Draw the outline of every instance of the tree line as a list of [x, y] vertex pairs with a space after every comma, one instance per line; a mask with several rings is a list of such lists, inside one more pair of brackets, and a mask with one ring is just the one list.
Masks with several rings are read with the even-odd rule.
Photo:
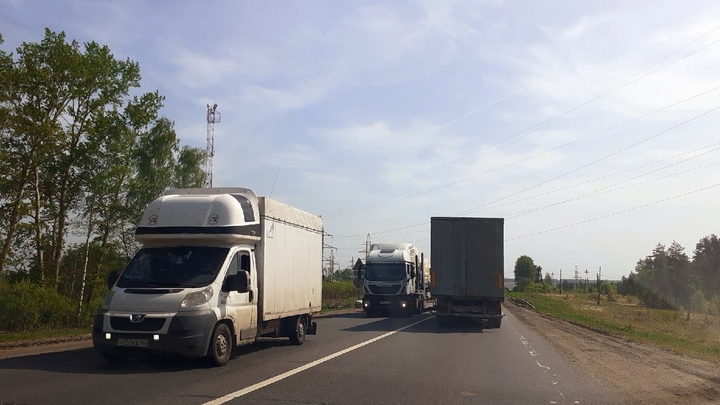
[[[84, 314], [86, 305], [97, 306], [106, 292], [105, 279], [108, 271], [121, 269], [138, 248], [134, 240], [134, 229], [146, 205], [170, 187], [201, 187], [205, 181], [203, 149], [181, 146], [171, 120], [160, 115], [165, 98], [157, 92], [141, 92], [139, 63], [116, 58], [108, 47], [91, 42], [68, 41], [65, 34], [46, 29], [44, 37], [39, 43], [23, 42], [13, 53], [0, 48], [0, 291], [7, 294], [17, 284], [35, 285], [69, 300], [78, 314]], [[0, 298], [0, 314], [10, 300]]]
[[[700, 239], [696, 245], [691, 259], [685, 252], [685, 248], [674, 241], [667, 247], [660, 243], [653, 249], [651, 254], [638, 260], [634, 270], [617, 282], [603, 281], [600, 287], [602, 293], [608, 294], [635, 295], [643, 305], [654, 308], [667, 309], [686, 309], [689, 317], [691, 312], [720, 312], [720, 240], [713, 234]], [[553, 288], [547, 274], [543, 280], [540, 274], [541, 267], [534, 264], [532, 257], [520, 256], [516, 261], [515, 268], [516, 290], [548, 291]], [[566, 279], [562, 289], [568, 291], [568, 287], [575, 288]]]
[[645, 306], [659, 308], [678, 309], [682, 308], [687, 309], [689, 315], [691, 311], [705, 312], [707, 305], [720, 307], [720, 288], [720, 241], [716, 235], [712, 234], [701, 239], [696, 245], [691, 258], [684, 252], [685, 248], [673, 240], [669, 247], [659, 244], [655, 247], [650, 255], [638, 261], [634, 271], [627, 277], [623, 277], [618, 289], [618, 293], [636, 295]]

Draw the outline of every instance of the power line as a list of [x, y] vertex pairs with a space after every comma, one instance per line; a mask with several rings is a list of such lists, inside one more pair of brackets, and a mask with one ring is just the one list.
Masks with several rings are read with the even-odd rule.
[[[518, 192], [497, 199], [479, 206], [466, 210], [454, 215], [456, 216], [470, 213], [482, 208], [493, 209], [547, 195], [566, 190], [608, 178], [656, 164], [682, 156], [720, 145], [719, 142], [690, 151], [686, 151], [675, 155], [633, 167], [570, 185], [543, 192], [497, 205], [490, 205], [508, 198], [522, 193], [535, 187], [527, 188]], [[672, 164], [665, 166], [661, 169], [667, 168], [699, 157], [720, 149], [720, 148], [715, 148], [710, 150]]]
[[528, 234], [522, 236], [506, 239], [504, 240], [507, 242], [548, 233], [568, 228], [603, 219], [609, 218], [614, 216], [644, 208], [661, 203], [693, 194], [711, 189], [720, 186], [720, 182], [712, 185], [680, 194], [665, 198], [641, 205], [619, 211], [612, 213], [581, 221], [546, 230]]
[[567, 203], [616, 191], [656, 181], [699, 170], [704, 169], [720, 164], [720, 162], [715, 162], [713, 163], [679, 172], [633, 184], [617, 188], [611, 188], [623, 183], [634, 180], [647, 174], [641, 176], [608, 186], [602, 189], [589, 192], [585, 194], [562, 201], [536, 208], [505, 216], [506, 221], [522, 216]]
[[[451, 165], [459, 161], [483, 151], [495, 145], [498, 145], [525, 132], [536, 128], [540, 125], [552, 123], [561, 117], [570, 113], [604, 96], [638, 81], [658, 71], [700, 52], [705, 49], [718, 43], [720, 40], [713, 41], [698, 49], [661, 66], [656, 69], [651, 69], [663, 61], [687, 48], [692, 44], [695, 43], [719, 29], [720, 29], [720, 26], [714, 28], [705, 34], [673, 52], [664, 58], [627, 80], [623, 82], [619, 85], [605, 93], [602, 94], [586, 102], [557, 116], [553, 119], [548, 120], [517, 134], [503, 140], [493, 145], [486, 147], [445, 164], [438, 166], [432, 170], [425, 171], [418, 175], [412, 177], [409, 179], [413, 179], [423, 175]], [[704, 189], [694, 191], [660, 200], [640, 206], [621, 211], [616, 213], [603, 216], [584, 221], [574, 224], [566, 225], [565, 227], [575, 226], [584, 223], [593, 221], [615, 215], [625, 212], [634, 210], [683, 196], [704, 190]], [[378, 233], [390, 234], [392, 232], [399, 232], [416, 228], [429, 225], [429, 222], [424, 222], [418, 224], [377, 232]], [[403, 181], [384, 188], [367, 193], [365, 194], [370, 194], [396, 186], [405, 182]], [[519, 239], [541, 233], [554, 231], [552, 229], [532, 234], [510, 239], [511, 240]], [[410, 198], [423, 194], [426, 194], [430, 191], [414, 195], [414, 196], [391, 202], [392, 203], [404, 201]], [[527, 191], [533, 188], [526, 189], [503, 198], [507, 198]], [[348, 238], [365, 236], [363, 235], [360, 234], [356, 235], [343, 236]], [[427, 232], [427, 229], [421, 229], [412, 233]], [[695, 97], [717, 90], [718, 89], [712, 89]], [[609, 176], [603, 176], [601, 177], [587, 182], [589, 182], [604, 178]], [[655, 163], [667, 160], [667, 158], [659, 160]], [[526, 200], [534, 197], [528, 197], [518, 201]], [[640, 168], [648, 165], [641, 165], [636, 168]], [[430, 190], [432, 191], [445, 187], [441, 187]], [[570, 187], [567, 187], [556, 190], [556, 191], [568, 188]], [[716, 109], [714, 109], [704, 113], [706, 114]], [[391, 203], [379, 205], [382, 206], [388, 205]], [[549, 193], [543, 193], [538, 195], [544, 195]], [[687, 121], [678, 125], [682, 125], [687, 122]], [[709, 188], [715, 187], [717, 185], [708, 187]], [[480, 206], [483, 207], [491, 203]], [[615, 174], [626, 172], [622, 171]], [[683, 102], [679, 102], [674, 105], [676, 105]], [[625, 189], [632, 186], [626, 186]], [[481, 207], [475, 207], [476, 210]], [[664, 107], [669, 109], [670, 106]], [[692, 152], [684, 152], [688, 154]], [[346, 248], [350, 250], [354, 248]], [[672, 127], [668, 131], [673, 129]], [[656, 134], [658, 137], [660, 134]], [[633, 148], [633, 145], [629, 146]], [[585, 184], [584, 182], [579, 184]], [[645, 74], [644, 72], [649, 72]], [[629, 169], [628, 171], [634, 169]], [[500, 201], [497, 200], [493, 202]], [[651, 113], [652, 114], [658, 111]], [[642, 118], [641, 117], [635, 120]], [[603, 132], [611, 129], [608, 129]], [[679, 154], [678, 156], [683, 155]]]
[[[404, 201], [462, 183], [514, 165], [562, 148], [605, 132], [612, 130], [681, 104], [718, 90], [720, 87], [716, 87], [691, 97], [621, 123], [578, 139], [541, 152], [486, 171], [481, 173], [458, 180], [432, 189], [399, 199], [394, 200], [371, 207], [365, 208], [347, 215], [353, 215]], [[543, 182], [510, 195], [505, 198], [525, 192], [561, 178], [593, 165], [639, 145], [662, 135], [701, 117], [720, 108], [719, 106], [678, 124], [666, 130], [617, 151], [613, 153]], [[455, 214], [458, 215], [476, 210], [477, 207]]]
[[[537, 130], [546, 126], [604, 97], [630, 85], [674, 64], [714, 45], [720, 42], [720, 39], [711, 42], [695, 50], [673, 60], [657, 68], [646, 73], [645, 72], [669, 57], [679, 52], [713, 32], [720, 29], [719, 25], [700, 37], [690, 42], [639, 73], [624, 81], [609, 90], [557, 115], [554, 117], [537, 124], [495, 143], [463, 156], [450, 162], [426, 171], [400, 182], [395, 183], [387, 187], [363, 194], [365, 195], [372, 194], [382, 190], [385, 190], [408, 181], [448, 166], [493, 147], [515, 138], [522, 139], [532, 134]], [[477, 175], [433, 189], [401, 198], [385, 203], [343, 215], [341, 216], [353, 215], [400, 202], [444, 188], [452, 186], [456, 184], [490, 173], [487, 172]], [[499, 147], [489, 154], [495, 153], [504, 148]], [[509, 164], [493, 170], [494, 171], [509, 166]], [[529, 157], [525, 160], [537, 157], [537, 155]], [[706, 93], [716, 90], [718, 88], [707, 91]], [[526, 134], [519, 138], [517, 137]], [[348, 201], [353, 199], [343, 200]]]

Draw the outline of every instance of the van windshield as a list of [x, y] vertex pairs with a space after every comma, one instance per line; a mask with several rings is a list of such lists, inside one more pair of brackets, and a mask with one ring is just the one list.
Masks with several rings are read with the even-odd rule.
[[372, 281], [398, 281], [406, 279], [406, 271], [404, 263], [393, 263], [391, 264], [371, 264], [366, 267], [365, 278]]
[[215, 247], [158, 247], [154, 248], [143, 248], [136, 254], [121, 275], [116, 285], [121, 288], [189, 287], [198, 287], [207, 286], [215, 280], [222, 265], [229, 252], [229, 248]]

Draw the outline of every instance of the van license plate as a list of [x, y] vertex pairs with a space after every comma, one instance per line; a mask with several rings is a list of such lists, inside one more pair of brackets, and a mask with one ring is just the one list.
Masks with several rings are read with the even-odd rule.
[[118, 346], [129, 347], [140, 347], [147, 348], [149, 344], [147, 339], [127, 339], [119, 338], [118, 341]]

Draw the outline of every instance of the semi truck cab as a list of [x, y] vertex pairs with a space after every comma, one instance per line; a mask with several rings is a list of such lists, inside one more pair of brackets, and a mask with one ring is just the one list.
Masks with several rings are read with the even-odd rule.
[[374, 316], [381, 313], [407, 315], [423, 311], [427, 288], [426, 287], [423, 256], [410, 242], [402, 244], [372, 244], [368, 258], [357, 273], [363, 279], [362, 284], [364, 292], [363, 303], [363, 308], [368, 316]]

